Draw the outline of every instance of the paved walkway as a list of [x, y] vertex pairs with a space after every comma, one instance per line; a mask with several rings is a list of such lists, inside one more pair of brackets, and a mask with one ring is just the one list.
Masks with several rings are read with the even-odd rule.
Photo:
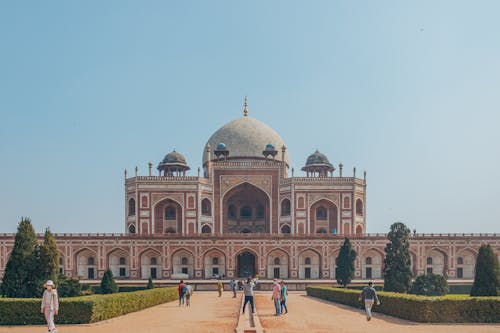
[[[241, 294], [236, 298], [232, 298], [232, 293], [226, 291], [220, 299], [217, 292], [195, 292], [191, 299], [191, 308], [178, 307], [178, 301], [167, 303], [137, 312], [94, 324], [76, 325], [57, 325], [58, 333], [123, 333], [127, 332], [140, 333], [162, 333], [167, 332], [178, 333], [233, 333], [236, 327], [241, 303]], [[10, 327], [0, 326], [0, 333], [47, 333], [46, 328], [41, 326], [32, 326]]]
[[261, 323], [266, 333], [301, 333], [305, 332], [312, 333], [396, 333], [406, 332], [425, 333], [431, 332], [436, 333], [500, 333], [500, 325], [475, 325], [465, 324], [461, 325], [451, 324], [423, 324], [411, 322], [376, 313], [371, 321], [367, 322], [364, 310], [354, 308], [325, 301], [307, 296], [303, 293], [290, 293], [287, 303], [289, 313], [278, 317], [274, 316], [275, 310], [269, 293], [257, 295], [256, 300], [257, 309]]
[[[489, 333], [500, 333], [500, 325], [456, 325], [442, 324], [434, 325], [414, 323], [375, 313], [371, 321], [367, 323], [363, 310], [332, 303], [306, 296], [303, 292], [291, 292], [288, 301], [289, 314], [278, 317], [274, 317], [274, 309], [270, 292], [256, 294], [256, 302], [258, 315], [266, 333], [362, 333], [395, 333], [406, 332], [425, 333], [429, 332], [438, 333]], [[241, 294], [235, 299], [231, 297], [232, 293], [226, 291], [222, 298], [217, 297], [217, 292], [195, 292], [192, 298], [192, 308], [179, 308], [177, 301], [168, 303], [99, 323], [86, 325], [58, 325], [58, 333], [120, 333], [124, 332], [145, 333], [181, 332], [192, 333], [233, 333], [236, 326], [241, 303]], [[0, 333], [43, 333], [47, 331], [44, 326], [5, 327], [0, 326]]]

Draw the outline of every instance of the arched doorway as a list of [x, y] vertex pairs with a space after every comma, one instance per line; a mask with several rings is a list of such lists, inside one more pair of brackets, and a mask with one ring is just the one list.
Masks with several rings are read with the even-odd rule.
[[266, 193], [252, 184], [244, 183], [233, 188], [224, 196], [223, 203], [223, 231], [231, 233], [261, 233], [270, 232], [270, 204], [269, 199]]
[[254, 254], [250, 252], [246, 251], [241, 253], [237, 256], [237, 273], [238, 277], [254, 277], [256, 274], [256, 258]]

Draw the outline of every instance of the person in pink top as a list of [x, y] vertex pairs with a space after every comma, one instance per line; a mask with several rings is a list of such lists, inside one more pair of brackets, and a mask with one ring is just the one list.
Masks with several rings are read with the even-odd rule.
[[43, 294], [41, 306], [41, 313], [43, 313], [47, 322], [48, 328], [48, 332], [55, 333], [56, 331], [54, 320], [54, 315], [58, 314], [59, 307], [59, 303], [57, 291], [55, 288], [54, 282], [52, 280], [48, 280], [45, 284], [46, 289]]
[[273, 282], [273, 289], [272, 298], [271, 298], [274, 302], [274, 303], [276, 310], [276, 316], [280, 316], [281, 314], [281, 306], [280, 302], [281, 292], [281, 287], [278, 282], [277, 279], [274, 279]]

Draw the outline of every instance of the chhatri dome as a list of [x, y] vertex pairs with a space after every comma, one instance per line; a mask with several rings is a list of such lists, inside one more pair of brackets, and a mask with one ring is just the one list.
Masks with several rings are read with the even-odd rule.
[[[222, 143], [229, 153], [228, 159], [243, 158], [253, 158], [264, 159], [263, 152], [269, 144], [277, 148], [276, 160], [282, 161], [282, 147], [286, 145], [283, 140], [276, 131], [262, 122], [254, 118], [248, 116], [247, 102], [245, 97], [244, 116], [228, 123], [217, 130], [209, 139], [205, 147], [208, 145], [214, 149]], [[208, 162], [208, 153], [205, 148], [203, 155], [203, 166]], [[285, 161], [288, 166], [289, 164], [288, 150], [285, 153]], [[212, 152], [211, 159], [213, 160], [218, 159]]]

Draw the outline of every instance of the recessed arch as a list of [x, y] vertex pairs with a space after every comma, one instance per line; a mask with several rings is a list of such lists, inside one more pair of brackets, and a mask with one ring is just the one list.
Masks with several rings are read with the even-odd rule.
[[221, 198], [222, 232], [227, 233], [238, 233], [242, 232], [261, 233], [271, 232], [271, 220], [272, 202], [268, 193], [260, 187], [248, 182], [244, 181], [233, 186], [228, 190], [224, 194]]
[[285, 279], [289, 277], [288, 273], [289, 271], [290, 260], [290, 256], [288, 252], [281, 248], [276, 248], [269, 251], [266, 256], [267, 257], [266, 261], [267, 265], [266, 264], [267, 270], [267, 278]]
[[255, 251], [248, 248], [243, 248], [235, 253], [235, 259], [237, 271], [237, 277], [253, 277], [258, 273], [258, 269], [257, 264], [259, 259], [258, 255]]
[[[154, 204], [152, 208], [153, 212], [153, 219], [154, 223], [153, 228], [153, 232], [156, 234], [162, 234], [167, 232], [168, 229], [170, 233], [173, 229], [177, 234], [183, 234], [183, 214], [184, 206], [177, 200], [169, 196], [166, 196]], [[175, 214], [172, 213], [175, 211]]]
[[212, 216], [212, 205], [211, 200], [207, 198], [203, 198], [201, 202], [201, 214], [205, 216]]
[[311, 203], [309, 206], [309, 226], [307, 229], [312, 233], [320, 233], [324, 232], [333, 234], [338, 232], [339, 216], [339, 212], [337, 204], [329, 198], [319, 198]]
[[205, 274], [205, 278], [209, 278], [211, 277], [216, 278], [220, 278], [225, 277], [226, 273], [226, 254], [220, 249], [216, 247], [213, 247], [208, 249], [204, 252], [202, 256], [204, 264]]
[[308, 248], [301, 251], [298, 255], [299, 279], [319, 279], [321, 276], [321, 254], [313, 248]]
[[363, 200], [359, 198], [357, 198], [356, 201], [356, 215], [359, 216], [364, 216], [364, 207]]
[[290, 216], [291, 214], [291, 202], [289, 198], [285, 198], [281, 200], [280, 207], [280, 216]]

